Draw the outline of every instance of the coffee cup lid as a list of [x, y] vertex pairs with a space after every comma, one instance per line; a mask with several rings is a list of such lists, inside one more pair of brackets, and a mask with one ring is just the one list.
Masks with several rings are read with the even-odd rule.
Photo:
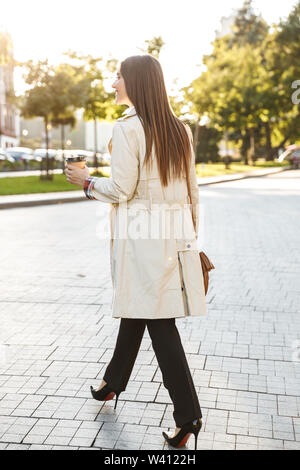
[[71, 156], [73, 157], [68, 157], [65, 159], [69, 162], [79, 162], [86, 161], [86, 157], [82, 156]]

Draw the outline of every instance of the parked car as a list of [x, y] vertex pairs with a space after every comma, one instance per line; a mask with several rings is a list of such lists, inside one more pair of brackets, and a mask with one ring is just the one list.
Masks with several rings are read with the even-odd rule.
[[12, 156], [8, 155], [4, 149], [0, 149], [0, 168], [4, 166], [6, 163], [10, 163], [8, 164], [13, 165], [15, 162], [15, 160]]
[[[34, 156], [42, 159], [42, 160], [46, 159], [47, 151], [47, 150], [43, 148], [44, 149], [36, 149], [34, 152]], [[49, 159], [54, 158], [56, 158], [57, 152], [56, 150], [52, 149], [48, 149], [48, 157]]]
[[65, 160], [68, 156], [72, 156], [72, 151], [68, 150], [64, 150], [60, 149], [56, 151], [56, 160], [62, 162], [64, 157]]
[[36, 161], [41, 162], [42, 160], [39, 156], [35, 156], [33, 150], [25, 147], [11, 147], [6, 150], [6, 152], [18, 162], [18, 161], [22, 162], [26, 165], [31, 161]]
[[294, 168], [299, 169], [300, 169], [300, 149], [296, 150], [294, 150], [289, 158]]
[[278, 159], [279, 163], [285, 160], [289, 161], [293, 167], [294, 168], [300, 168], [300, 147], [296, 145], [290, 145], [290, 146], [286, 148], [286, 150], [282, 153]]

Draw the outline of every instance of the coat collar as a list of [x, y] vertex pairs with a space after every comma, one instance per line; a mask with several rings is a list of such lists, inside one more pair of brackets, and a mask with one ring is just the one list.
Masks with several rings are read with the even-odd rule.
[[124, 111], [122, 115], [117, 121], [121, 121], [126, 119], [132, 116], [136, 115], [136, 111], [134, 106], [131, 106]]
[[[122, 117], [118, 118], [117, 121], [122, 121], [136, 115], [135, 107], [133, 106], [128, 108], [123, 112]], [[112, 154], [112, 138], [111, 138], [108, 144], [108, 149], [110, 154]]]

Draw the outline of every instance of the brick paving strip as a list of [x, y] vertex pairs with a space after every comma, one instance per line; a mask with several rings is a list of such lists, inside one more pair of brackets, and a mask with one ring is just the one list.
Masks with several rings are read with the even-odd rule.
[[[89, 386], [99, 384], [114, 348], [120, 321], [111, 318], [110, 303], [112, 294], [109, 263], [109, 241], [96, 238], [99, 211], [108, 206], [99, 202], [87, 202], [1, 211], [0, 256], [0, 450], [117, 449], [134, 449], [157, 450], [168, 449], [160, 432], [174, 429], [173, 406], [165, 388], [147, 329], [126, 391], [121, 393], [116, 411], [113, 402], [95, 402], [90, 395]], [[201, 404], [204, 424], [198, 438], [198, 449], [300, 449], [300, 359], [295, 346], [300, 345], [299, 286], [300, 261], [299, 248], [300, 220], [299, 216], [300, 170], [199, 188], [203, 223], [205, 230], [204, 246], [217, 268], [211, 276], [207, 316], [181, 319], [177, 322]], [[193, 435], [187, 446], [193, 447]]]

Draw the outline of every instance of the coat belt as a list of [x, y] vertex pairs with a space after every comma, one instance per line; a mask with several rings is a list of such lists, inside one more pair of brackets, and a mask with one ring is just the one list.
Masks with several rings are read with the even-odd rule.
[[179, 207], [188, 208], [189, 206], [189, 202], [185, 199], [178, 200], [174, 199], [175, 200], [171, 200], [155, 199], [157, 198], [148, 199], [134, 198], [130, 200], [125, 202], [125, 203], [129, 207], [133, 205], [140, 205], [145, 207], [146, 210], [151, 209], [152, 205], [158, 205], [162, 207], [166, 207], [170, 209], [178, 210]]

